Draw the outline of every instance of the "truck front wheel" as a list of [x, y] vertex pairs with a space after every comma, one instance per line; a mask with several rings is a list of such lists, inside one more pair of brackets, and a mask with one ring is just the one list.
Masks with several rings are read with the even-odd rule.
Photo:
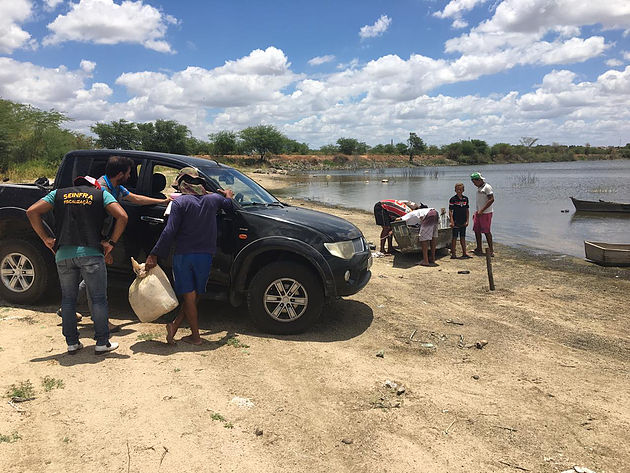
[[290, 334], [303, 332], [319, 318], [324, 302], [324, 294], [321, 280], [309, 269], [302, 265], [289, 262], [277, 262], [269, 265], [260, 270], [253, 278], [249, 286], [248, 303], [249, 311], [254, 321], [263, 331], [278, 334]]
[[43, 248], [28, 240], [2, 240], [0, 244], [0, 297], [7, 301], [20, 304], [34, 303], [44, 294], [51, 281], [54, 281], [54, 267], [42, 254]]

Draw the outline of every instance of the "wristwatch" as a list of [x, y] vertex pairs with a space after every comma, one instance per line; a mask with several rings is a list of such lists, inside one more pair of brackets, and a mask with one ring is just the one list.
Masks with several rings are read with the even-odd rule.
[[116, 242], [111, 239], [108, 240], [108, 244], [109, 244], [113, 247], [117, 246], [116, 245]]

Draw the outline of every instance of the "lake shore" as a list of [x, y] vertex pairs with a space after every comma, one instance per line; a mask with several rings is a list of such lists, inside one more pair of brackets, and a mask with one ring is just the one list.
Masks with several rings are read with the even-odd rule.
[[[598, 472], [622, 473], [630, 462], [629, 435], [630, 357], [630, 320], [626, 315], [630, 283], [627, 270], [598, 267], [572, 257], [539, 257], [530, 252], [499, 246], [493, 262], [496, 291], [488, 289], [485, 257], [462, 260], [441, 256], [436, 267], [420, 267], [418, 254], [374, 258], [371, 281], [359, 294], [329, 303], [319, 322], [304, 335], [272, 336], [256, 331], [243, 307], [235, 309], [224, 303], [203, 300], [200, 307], [202, 346], [166, 345], [163, 318], [152, 324], [140, 323], [128, 305], [126, 291], [110, 290], [110, 318], [123, 329], [112, 338], [121, 344], [117, 351], [104, 357], [94, 356], [91, 319], [84, 318], [79, 326], [85, 348], [75, 356], [66, 355], [54, 298], [34, 307], [15, 307], [0, 301], [0, 374], [2, 393], [30, 379], [35, 400], [0, 407], [0, 472], [66, 472], [80, 464], [87, 469], [145, 472], [164, 471], [231, 471], [286, 472], [512, 471], [561, 472], [577, 464]], [[380, 231], [369, 213], [290, 199], [293, 204], [334, 214], [355, 223], [370, 241], [376, 241]], [[267, 187], [281, 186], [284, 178], [270, 175]]]

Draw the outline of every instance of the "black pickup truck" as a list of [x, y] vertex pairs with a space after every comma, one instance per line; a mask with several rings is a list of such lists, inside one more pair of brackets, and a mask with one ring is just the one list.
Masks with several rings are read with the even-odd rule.
[[[134, 161], [130, 178], [125, 186], [133, 193], [163, 198], [168, 186], [179, 169], [188, 166], [196, 167], [213, 190], [227, 188], [234, 190], [235, 210], [218, 214], [218, 247], [207, 288], [207, 297], [227, 301], [236, 307], [245, 301], [256, 324], [265, 331], [276, 333], [297, 333], [305, 330], [318, 318], [325, 303], [332, 298], [351, 295], [362, 289], [370, 279], [371, 253], [360, 230], [346, 220], [327, 214], [285, 204], [281, 202], [254, 181], [233, 168], [211, 160], [179, 155], [138, 151], [104, 150], [81, 150], [68, 153], [61, 163], [52, 186], [39, 184], [0, 184], [0, 298], [15, 303], [34, 303], [45, 293], [58, 287], [53, 255], [41, 242], [30, 226], [24, 210], [51, 190], [71, 186], [75, 176], [87, 175], [98, 178], [103, 174], [108, 158], [113, 155], [127, 156]], [[128, 225], [121, 240], [114, 250], [114, 261], [108, 270], [109, 284], [128, 284], [134, 279], [129, 257], [143, 261], [157, 240], [166, 222], [165, 205], [140, 206], [122, 200], [122, 205], [129, 216]], [[45, 221], [52, 236], [53, 218], [52, 213], [46, 215]], [[170, 275], [170, 259], [159, 263]]]

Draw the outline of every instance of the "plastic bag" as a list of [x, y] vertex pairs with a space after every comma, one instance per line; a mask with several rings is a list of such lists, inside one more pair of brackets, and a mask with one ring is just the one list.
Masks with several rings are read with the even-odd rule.
[[163, 315], [175, 309], [179, 304], [176, 296], [164, 271], [158, 266], [157, 266], [146, 272], [144, 263], [140, 264], [133, 258], [131, 260], [133, 269], [137, 276], [129, 288], [129, 301], [132, 308], [135, 313], [142, 322], [151, 322]]

